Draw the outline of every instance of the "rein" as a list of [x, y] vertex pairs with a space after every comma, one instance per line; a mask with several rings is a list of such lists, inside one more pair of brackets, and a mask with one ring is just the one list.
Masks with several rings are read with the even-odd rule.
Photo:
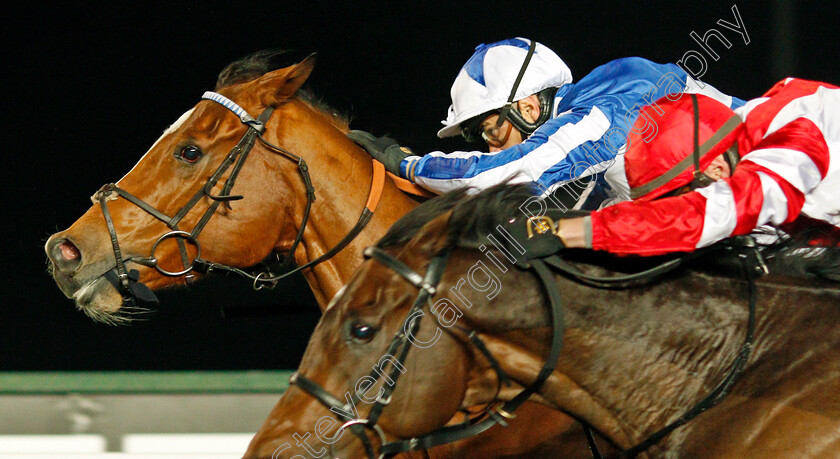
[[[315, 195], [307, 164], [303, 158], [269, 142], [263, 136], [266, 124], [275, 107], [267, 107], [257, 119], [230, 99], [218, 93], [206, 91], [201, 99], [216, 102], [234, 113], [249, 128], [207, 181], [172, 218], [113, 183], [105, 184], [91, 199], [100, 205], [110, 237], [115, 257], [115, 267], [104, 275], [122, 293], [124, 304], [135, 305], [138, 299], [148, 302], [158, 301], [153, 292], [145, 285], [139, 282], [138, 270], [127, 270], [126, 264], [132, 262], [154, 268], [164, 276], [173, 277], [185, 276], [187, 284], [194, 278], [193, 271], [204, 273], [217, 270], [235, 273], [252, 280], [255, 289], [274, 286], [279, 280], [316, 265], [331, 258], [345, 247], [364, 229], [377, 208], [384, 186], [385, 170], [381, 163], [373, 161], [373, 178], [368, 199], [356, 224], [335, 247], [313, 260], [277, 277], [266, 271], [255, 275], [235, 267], [202, 259], [198, 236], [221, 204], [229, 205], [230, 201], [241, 200], [244, 196], [230, 195], [231, 190], [244, 163], [257, 140], [270, 151], [296, 162], [306, 190], [307, 201], [302, 222], [284, 263], [288, 265], [292, 260], [296, 249], [302, 241]], [[161, 235], [153, 245], [149, 256], [124, 258], [119, 246], [116, 230], [107, 205], [107, 201], [119, 198], [125, 199], [167, 225], [171, 231]], [[167, 238], [176, 238], [184, 269], [179, 271], [169, 271], [161, 267], [155, 254], [160, 243]], [[191, 232], [179, 230], [179, 223], [202, 198], [209, 198], [212, 202]], [[232, 165], [231, 171], [219, 195], [213, 195], [212, 189]], [[196, 255], [191, 262], [186, 246], [186, 241], [196, 247]]]
[[[361, 399], [355, 394], [346, 404], [315, 382], [298, 373], [292, 375], [290, 382], [320, 402], [344, 422], [336, 432], [336, 436], [348, 429], [360, 438], [370, 458], [382, 458], [405, 452], [428, 449], [435, 446], [452, 442], [478, 434], [497, 424], [508, 426], [506, 420], [515, 418], [514, 411], [539, 390], [554, 370], [560, 354], [565, 329], [561, 294], [554, 278], [554, 271], [559, 271], [579, 282], [599, 288], [628, 288], [629, 283], [649, 282], [659, 276], [676, 268], [691, 256], [672, 260], [637, 274], [606, 277], [588, 276], [557, 255], [520, 261], [516, 264], [519, 268], [532, 271], [540, 282], [548, 298], [552, 323], [552, 341], [548, 357], [534, 381], [509, 401], [500, 403], [461, 424], [443, 427], [424, 435], [408, 439], [386, 442], [385, 432], [376, 424], [384, 408], [388, 405], [401, 373], [398, 369], [404, 362], [410, 349], [409, 335], [416, 334], [423, 316], [420, 311], [435, 294], [449, 256], [449, 251], [433, 256], [425, 275], [420, 275], [395, 257], [376, 246], [365, 249], [365, 257], [373, 259], [398, 274], [420, 291], [399, 332], [395, 336], [385, 354], [397, 356], [387, 377], [388, 381], [365, 419], [352, 418], [353, 408]], [[651, 447], [675, 430], [722, 401], [742, 373], [751, 352], [755, 323], [757, 295], [754, 280], [768, 272], [753, 238], [746, 236], [731, 238], [727, 248], [736, 250], [748, 284], [748, 315], [746, 336], [725, 377], [703, 399], [677, 419], [621, 453], [625, 457], [634, 457]], [[500, 381], [507, 378], [498, 363], [474, 331], [469, 333], [469, 341], [488, 358]], [[601, 458], [590, 426], [582, 421], [593, 458]], [[366, 429], [375, 432], [380, 442], [379, 454], [375, 455], [370, 438], [365, 433]], [[368, 377], [378, 381], [382, 378], [382, 373], [373, 370]], [[332, 443], [330, 453], [334, 452]]]
[[[678, 428], [686, 424], [700, 414], [720, 403], [728, 393], [743, 371], [751, 352], [755, 327], [757, 295], [755, 280], [768, 273], [768, 269], [757, 247], [755, 240], [749, 236], [738, 236], [729, 239], [726, 248], [737, 251], [744, 275], [748, 283], [748, 311], [747, 328], [743, 342], [728, 370], [726, 376], [700, 401], [678, 418], [652, 434], [637, 444], [621, 452], [622, 456], [632, 458], [645, 451]], [[599, 288], [628, 288], [628, 282], [651, 281], [656, 277], [674, 269], [685, 261], [707, 251], [699, 251], [674, 260], [670, 260], [652, 268], [635, 274], [606, 277], [588, 276], [555, 254], [546, 259], [547, 263], [557, 270], [581, 283]], [[595, 443], [591, 428], [588, 424], [582, 422], [593, 457], [598, 459], [602, 457]], [[708, 249], [716, 249], [717, 245]]]

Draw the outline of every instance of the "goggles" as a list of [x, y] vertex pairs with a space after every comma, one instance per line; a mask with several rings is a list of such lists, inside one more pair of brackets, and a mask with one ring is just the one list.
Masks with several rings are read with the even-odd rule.
[[485, 121], [488, 117], [498, 113], [494, 111], [480, 116], [462, 123], [461, 128], [461, 134], [467, 142], [477, 142], [483, 139], [489, 146], [500, 147], [506, 143], [513, 128], [512, 124], [508, 123], [506, 126], [503, 119], [501, 123], [497, 122], [489, 123]]
[[460, 128], [460, 132], [462, 136], [467, 142], [472, 143], [482, 140], [482, 134], [481, 127], [482, 121], [492, 114], [498, 111], [491, 111], [467, 120], [461, 123]]

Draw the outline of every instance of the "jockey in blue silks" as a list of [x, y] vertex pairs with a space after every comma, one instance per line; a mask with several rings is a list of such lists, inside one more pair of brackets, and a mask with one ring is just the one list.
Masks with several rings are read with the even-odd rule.
[[[431, 152], [420, 157], [388, 137], [377, 138], [363, 131], [351, 131], [347, 136], [363, 146], [391, 172], [434, 192], [441, 193], [467, 186], [480, 190], [505, 181], [511, 183], [534, 182], [542, 195], [550, 193], [559, 185], [578, 179], [586, 179], [590, 191], [595, 187], [603, 200], [611, 184], [613, 189], [609, 196], [627, 198], [626, 185], [611, 182], [609, 172], [602, 181], [603, 172], [621, 161], [626, 145], [626, 139], [642, 108], [665, 96], [684, 92], [705, 94], [732, 108], [740, 107], [745, 101], [723, 94], [710, 85], [696, 81], [675, 64], [659, 64], [637, 57], [617, 59], [600, 66], [576, 83], [572, 83], [571, 70], [549, 47], [524, 38], [514, 38], [490, 44], [481, 44], [460, 70], [451, 88], [452, 104], [438, 136], [442, 138], [461, 134], [469, 141], [485, 140], [490, 151]], [[651, 119], [647, 129], [655, 136], [656, 120]]]

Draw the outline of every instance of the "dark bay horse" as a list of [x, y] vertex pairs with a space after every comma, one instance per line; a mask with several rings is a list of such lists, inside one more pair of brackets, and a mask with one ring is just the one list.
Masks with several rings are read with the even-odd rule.
[[[156, 289], [184, 283], [195, 271], [179, 273], [194, 265], [199, 246], [203, 261], [242, 268], [252, 266], [273, 253], [292, 253], [298, 267], [317, 259], [338, 246], [358, 222], [378, 178], [368, 155], [346, 137], [349, 122], [298, 90], [313, 69], [314, 58], [280, 69], [270, 69], [270, 53], [259, 53], [229, 66], [221, 75], [214, 95], [208, 95], [170, 126], [130, 172], [112, 186], [107, 186], [94, 195], [92, 208], [66, 230], [53, 235], [46, 244], [52, 274], [60, 289], [93, 319], [118, 324], [131, 318], [115, 269], [121, 257], [127, 273], [135, 269], [139, 278], [130, 280], [129, 291], [143, 285]], [[362, 249], [373, 244], [397, 219], [415, 206], [417, 202], [396, 188], [393, 179], [381, 179], [379, 203], [366, 225], [338, 254], [303, 272], [322, 310], [362, 261]], [[511, 432], [489, 433], [475, 440], [490, 451], [521, 452], [521, 445], [549, 441], [554, 447], [579, 433], [570, 419], [534, 404], [525, 408], [535, 426], [514, 436]], [[246, 154], [241, 140], [248, 137], [256, 118], [269, 107], [274, 108]], [[248, 160], [223, 170], [222, 166], [235, 154]], [[297, 155], [306, 162], [311, 185], [302, 177]], [[438, 449], [441, 456], [458, 455], [458, 447]], [[309, 209], [308, 191], [311, 187], [317, 197]], [[137, 199], [131, 202], [119, 189]]]
[[[696, 416], [646, 448], [629, 451], [653, 457], [840, 457], [840, 289], [837, 285], [773, 275], [748, 282], [744, 278], [717, 271], [681, 267], [629, 289], [596, 288], [548, 271], [558, 288], [552, 291], [531, 271], [513, 266], [517, 244], [506, 243], [495, 213], [510, 221], [523, 218], [518, 208], [530, 194], [513, 187], [486, 191], [468, 200], [443, 196], [412, 211], [383, 238], [326, 311], [313, 334], [291, 388], [281, 398], [259, 436], [271, 430], [271, 443], [253, 442], [248, 457], [311, 457], [331, 450], [340, 457], [364, 457], [410, 449], [425, 442], [461, 408], [510, 400], [521, 390], [546, 376], [533, 397], [592, 426], [620, 450], [628, 450], [692, 410]], [[547, 367], [547, 356], [556, 349], [559, 319], [562, 349], [553, 367]], [[591, 275], [603, 275], [605, 267], [580, 262], [577, 269]], [[714, 403], [702, 404], [712, 391], [722, 387]], [[489, 412], [509, 418], [505, 405]], [[500, 382], [503, 378], [512, 382], [510, 389]], [[712, 258], [728, 258], [713, 251]]]

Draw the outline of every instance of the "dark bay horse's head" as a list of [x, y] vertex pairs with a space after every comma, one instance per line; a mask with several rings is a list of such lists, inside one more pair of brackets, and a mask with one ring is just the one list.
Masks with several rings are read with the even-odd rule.
[[[383, 437], [386, 442], [422, 435], [441, 427], [458, 415], [459, 410], [491, 403], [497, 394], [499, 379], [491, 365], [470, 340], [469, 333], [475, 323], [467, 316], [470, 312], [462, 300], [478, 302], [480, 297], [495, 298], [509, 305], [518, 294], [512, 288], [497, 297], [500, 287], [497, 276], [487, 266], [489, 259], [476, 263], [480, 251], [452, 246], [450, 218], [454, 207], [465, 199], [466, 192], [462, 190], [435, 199], [415, 209], [400, 219], [368, 254], [375, 257], [364, 262], [351, 279], [333, 300], [313, 333], [293, 384], [274, 409], [252, 442], [246, 457], [291, 457], [310, 447], [318, 454], [332, 448], [339, 457], [366, 457], [378, 451]], [[411, 280], [382, 262], [377, 253], [387, 253], [434, 286], [437, 293], [431, 298], [425, 285]], [[496, 328], [525, 328], [545, 325], [545, 311], [535, 306], [531, 315], [521, 314]], [[349, 426], [376, 418], [375, 427], [366, 426], [363, 441]], [[518, 205], [533, 194], [520, 187], [508, 200]], [[391, 399], [378, 414], [377, 399]], [[457, 232], [472, 233], [481, 229], [458, 227]], [[496, 351], [501, 352], [505, 345], [497, 342]], [[307, 446], [302, 446], [301, 437], [308, 437]], [[373, 445], [366, 452], [364, 441]]]
[[[351, 418], [369, 419], [373, 400], [390, 387], [395, 387], [387, 407], [377, 421], [376, 430], [382, 429], [389, 440], [422, 434], [448, 422], [463, 404], [466, 396], [467, 369], [471, 358], [462, 336], [455, 332], [441, 333], [434, 317], [424, 317], [418, 331], [410, 331], [407, 346], [412, 347], [405, 360], [398, 361], [400, 352], [391, 348], [393, 338], [407, 329], [406, 319], [418, 295], [418, 290], [395, 273], [372, 260], [367, 260], [329, 305], [311, 338], [298, 371], [299, 379], [311, 380], [337, 399]], [[291, 457], [311, 447], [318, 453], [332, 446], [339, 457], [366, 457], [362, 441], [347, 429], [339, 429], [348, 418], [336, 408], [330, 409], [301, 389], [299, 384], [290, 387], [273, 411], [268, 420], [252, 442], [246, 457]], [[431, 257], [439, 250], [441, 238], [435, 238], [391, 252], [418, 273], [424, 273]], [[375, 451], [379, 446], [378, 435], [372, 429], [368, 432]], [[308, 446], [304, 447], [297, 440], [303, 436], [309, 437]], [[412, 375], [424, 375], [428, 382], [420, 382]], [[429, 315], [428, 308], [423, 308], [423, 314]], [[445, 226], [445, 219], [437, 223]]]
[[[216, 181], [209, 180], [249, 130], [249, 126], [232, 109], [214, 100], [202, 100], [169, 127], [140, 160], [115, 186], [134, 196], [160, 215], [172, 218], [196, 199], [174, 228], [148, 210], [105, 188], [93, 196], [94, 206], [67, 229], [51, 236], [45, 246], [55, 281], [66, 296], [75, 300], [77, 306], [95, 319], [113, 323], [121, 321], [120, 309], [124, 299], [118, 283], [105, 278], [118, 264], [112, 237], [116, 235], [120, 254], [128, 270], [139, 270], [139, 281], [153, 289], [184, 282], [184, 276], [169, 276], [154, 268], [148, 260], [153, 256], [162, 272], [177, 273], [189, 267], [200, 246], [202, 259], [242, 267], [253, 266], [275, 250], [288, 249], [296, 235], [295, 218], [299, 219], [306, 200], [306, 193], [295, 162], [276, 154], [257, 140], [239, 171], [232, 190], [224, 190], [236, 167], [225, 168]], [[296, 94], [312, 70], [315, 59], [311, 57], [291, 66], [271, 71], [253, 57], [230, 65], [221, 77], [216, 92], [255, 118], [269, 107], [276, 108], [266, 123], [263, 138], [290, 151], [318, 151], [331, 138], [353, 145], [341, 133], [348, 128], [338, 119], [318, 110]], [[205, 222], [196, 239], [184, 236], [160, 237], [175, 229], [190, 233]], [[243, 196], [241, 200], [227, 202], [217, 198], [224, 194]], [[102, 206], [106, 205], [113, 222], [109, 229]], [[199, 223], [207, 213], [210, 220]]]

